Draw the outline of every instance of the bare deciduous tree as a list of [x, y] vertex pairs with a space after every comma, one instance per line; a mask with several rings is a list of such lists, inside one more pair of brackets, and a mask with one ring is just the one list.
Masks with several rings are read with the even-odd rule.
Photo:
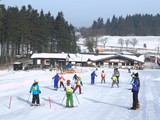
[[138, 44], [138, 40], [135, 38], [134, 38], [130, 40], [130, 43], [133, 47], [134, 49], [137, 44]]
[[108, 38], [104, 38], [99, 41], [102, 43], [104, 49], [106, 46], [106, 44], [108, 40]]
[[128, 39], [125, 40], [126, 47], [127, 49], [130, 42], [130, 40]]
[[88, 48], [89, 52], [94, 52], [95, 48], [96, 50], [97, 43], [97, 39], [93, 37], [87, 37], [85, 41], [84, 40], [84, 45]]
[[118, 44], [120, 44], [123, 49], [124, 42], [125, 41], [121, 38], [119, 39], [118, 40]]

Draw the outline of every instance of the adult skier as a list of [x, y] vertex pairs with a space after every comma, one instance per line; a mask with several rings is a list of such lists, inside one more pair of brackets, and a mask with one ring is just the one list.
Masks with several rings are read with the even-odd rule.
[[78, 81], [76, 83], [76, 87], [74, 89], [73, 94], [75, 92], [78, 87], [79, 89], [79, 94], [81, 94], [81, 86], [83, 86], [83, 84], [81, 78], [82, 77], [78, 77]]
[[67, 98], [66, 101], [66, 107], [74, 107], [73, 94], [73, 90], [74, 90], [73, 86], [71, 86], [70, 80], [67, 80], [67, 84], [65, 88]]
[[105, 84], [105, 80], [106, 74], [104, 72], [104, 70], [102, 70], [101, 77], [101, 83], [104, 82]]
[[91, 74], [91, 84], [92, 86], [95, 82], [95, 77], [97, 77], [96, 73], [95, 72], [94, 70]]
[[[30, 90], [30, 94], [32, 92], [33, 97], [32, 98], [32, 102], [31, 106], [36, 105], [40, 105], [39, 93], [40, 94], [41, 93], [38, 83], [38, 81], [34, 80], [34, 82], [31, 87]], [[36, 103], [36, 104], [35, 105], [35, 103]]]
[[137, 73], [133, 76], [136, 76], [132, 78], [133, 80], [132, 85], [133, 99], [133, 104], [131, 108], [129, 109], [134, 110], [135, 110], [140, 107], [139, 100], [138, 101], [138, 96], [140, 85], [139, 74]]
[[58, 73], [51, 79], [54, 79], [54, 87], [56, 91], [58, 89], [58, 85], [59, 79], [60, 78]]

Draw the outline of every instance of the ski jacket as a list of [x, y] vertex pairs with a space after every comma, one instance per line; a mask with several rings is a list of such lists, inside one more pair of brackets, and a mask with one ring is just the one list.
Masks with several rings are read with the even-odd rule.
[[62, 75], [59, 79], [60, 82], [66, 81], [65, 80]]
[[66, 93], [72, 93], [74, 88], [70, 85], [72, 84], [67, 84], [67, 86], [65, 88]]
[[92, 71], [91, 76], [92, 78], [96, 78], [94, 77], [97, 76], [94, 71], [93, 73]]
[[78, 85], [82, 85], [83, 87], [83, 84], [81, 80], [78, 80], [76, 84]]
[[57, 73], [52, 79], [54, 79], [55, 82], [58, 82], [60, 77], [59, 76]]
[[114, 75], [118, 77], [119, 75], [120, 77], [120, 74], [118, 70], [115, 70], [114, 73]]
[[117, 77], [115, 76], [114, 76], [110, 78], [114, 81], [117, 81]]
[[106, 74], [105, 73], [101, 73], [101, 77], [104, 78], [105, 78]]
[[31, 93], [32, 91], [32, 94], [36, 95], [40, 93], [41, 93], [38, 83], [35, 83], [31, 86], [30, 91]]
[[132, 91], [139, 91], [140, 83], [139, 79], [135, 77], [133, 79], [132, 87]]
[[79, 77], [75, 74], [73, 77], [73, 79], [77, 79]]

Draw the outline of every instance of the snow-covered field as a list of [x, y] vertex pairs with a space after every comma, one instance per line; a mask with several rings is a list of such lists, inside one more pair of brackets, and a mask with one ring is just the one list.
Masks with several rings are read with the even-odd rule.
[[[98, 76], [96, 79], [96, 85], [90, 85], [90, 73], [96, 68], [82, 68], [83, 72], [78, 74], [82, 79], [84, 85], [82, 88], [82, 94], [79, 95], [77, 89], [76, 94], [79, 100], [80, 104], [78, 102], [74, 94], [74, 105], [77, 105], [79, 107], [71, 108], [64, 108], [61, 104], [63, 98], [65, 94], [62, 88], [57, 91], [52, 90], [53, 86], [53, 83], [51, 78], [55, 75], [54, 71], [45, 70], [45, 71], [40, 70], [20, 71], [9, 71], [5, 70], [0, 72], [0, 120], [62, 120], [122, 120], [159, 120], [160, 116], [160, 94], [159, 90], [160, 86], [160, 81], [159, 70], [148, 70], [150, 69], [142, 70], [134, 70], [134, 72], [139, 72], [141, 82], [141, 86], [139, 95], [139, 99], [141, 106], [139, 110], [133, 111], [128, 109], [132, 104], [132, 92], [126, 89], [131, 88], [131, 85], [129, 84], [131, 77], [131, 73], [128, 73], [128, 70], [120, 69], [121, 76], [120, 77], [120, 86], [118, 89], [117, 87], [111, 88], [111, 78], [113, 70], [114, 69], [100, 68], [96, 72]], [[30, 104], [32, 96], [31, 95], [29, 99], [29, 90], [35, 78], [37, 81], [38, 79], [41, 91], [40, 99], [42, 106], [35, 107], [31, 107], [27, 102], [28, 98]], [[106, 83], [101, 85], [100, 80], [101, 80], [100, 75], [102, 70], [104, 70], [106, 74]], [[72, 79], [73, 74], [68, 74], [64, 75], [64, 79]], [[51, 109], [49, 103], [49, 96], [52, 103]], [[9, 103], [12, 96], [11, 106], [9, 110]], [[65, 100], [62, 104], [65, 105]]]

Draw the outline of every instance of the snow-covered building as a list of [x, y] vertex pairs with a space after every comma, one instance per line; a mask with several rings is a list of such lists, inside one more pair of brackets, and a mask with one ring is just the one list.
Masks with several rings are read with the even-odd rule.
[[144, 55], [137, 55], [129, 53], [125, 53], [107, 54], [82, 54], [76, 53], [78, 54], [68, 53], [34, 53], [31, 57], [32, 60], [33, 58], [33, 64], [36, 65], [43, 65], [48, 66], [52, 65], [54, 67], [63, 67], [63, 68], [69, 63], [73, 64], [71, 65], [86, 66], [97, 66], [102, 67], [100, 66], [113, 67], [127, 68], [129, 67], [138, 68], [142, 68], [144, 63]]

